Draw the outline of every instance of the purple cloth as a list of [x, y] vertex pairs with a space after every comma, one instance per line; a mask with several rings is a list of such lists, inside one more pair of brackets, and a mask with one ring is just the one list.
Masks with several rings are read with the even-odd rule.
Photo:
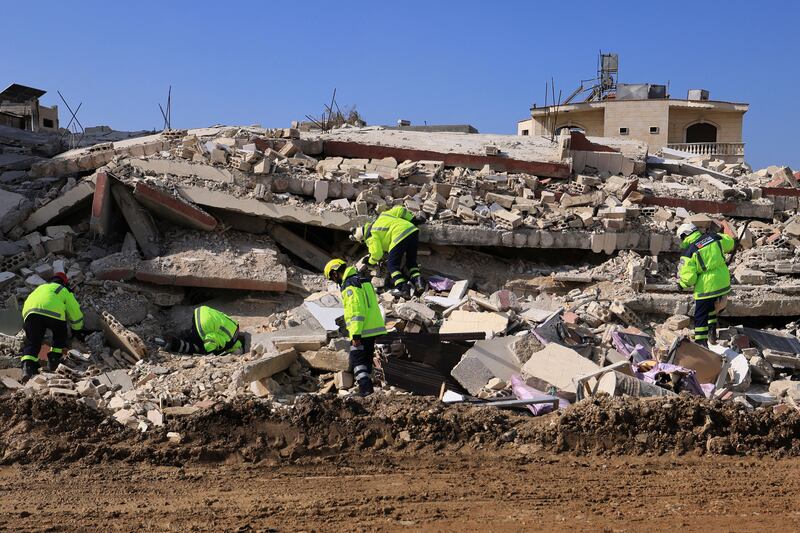
[[429, 287], [439, 292], [448, 291], [454, 286], [455, 282], [451, 279], [439, 276], [432, 276], [427, 280]]
[[612, 344], [618, 352], [630, 359], [633, 355], [634, 362], [641, 362], [652, 358], [652, 354], [651, 349], [647, 346], [639, 343], [633, 344], [627, 340], [631, 338], [642, 337], [637, 335], [628, 335], [614, 330], [611, 335]]
[[656, 384], [656, 378], [659, 373], [666, 373], [670, 374], [676, 372], [684, 375], [683, 383], [686, 391], [692, 394], [702, 396], [707, 396], [697, 379], [694, 370], [679, 366], [666, 363], [657, 363], [652, 369], [646, 372], [640, 372], [634, 366], [634, 373], [636, 377], [644, 381], [652, 384]]
[[[544, 393], [526, 384], [520, 376], [512, 374], [511, 378], [512, 390], [517, 398], [525, 400], [529, 399], [540, 400], [550, 399], [554, 397]], [[553, 410], [552, 404], [535, 404], [527, 406], [534, 416], [545, 414]], [[559, 397], [558, 402], [559, 409], [569, 406], [569, 402]]]

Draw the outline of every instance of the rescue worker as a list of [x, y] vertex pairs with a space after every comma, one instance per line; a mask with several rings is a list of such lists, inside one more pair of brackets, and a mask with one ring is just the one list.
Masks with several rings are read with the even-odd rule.
[[[417, 226], [425, 221], [424, 216], [416, 217], [404, 206], [396, 206], [378, 215], [376, 220], [355, 229], [353, 237], [356, 241], [365, 243], [370, 254], [358, 262], [356, 267], [361, 273], [369, 266], [376, 266], [386, 257], [391, 279], [395, 294], [411, 297], [415, 289], [420, 292], [425, 290], [425, 282], [421, 276], [417, 260], [417, 253], [419, 242], [419, 231]], [[409, 280], [402, 271], [404, 258]]]
[[344, 309], [344, 318], [351, 344], [349, 355], [349, 364], [351, 368], [361, 396], [367, 396], [374, 391], [372, 380], [373, 361], [375, 349], [375, 337], [386, 333], [384, 320], [380, 310], [375, 290], [369, 280], [360, 276], [356, 268], [348, 265], [341, 259], [332, 259], [325, 265], [324, 274], [326, 278], [337, 283], [340, 287]]
[[77, 301], [68, 287], [68, 277], [63, 272], [54, 274], [51, 282], [40, 285], [25, 300], [22, 311], [26, 341], [22, 351], [21, 360], [24, 382], [39, 372], [40, 366], [38, 357], [46, 331], [52, 331], [53, 343], [47, 356], [48, 370], [52, 372], [57, 369], [65, 349], [69, 348], [68, 341], [69, 337], [68, 324], [76, 337], [83, 338], [84, 316]]
[[207, 306], [201, 306], [194, 309], [191, 326], [176, 337], [172, 337], [165, 340], [155, 338], [155, 342], [171, 352], [190, 354], [215, 354], [220, 355], [243, 350], [245, 342], [244, 336], [240, 333], [238, 323], [220, 311]]
[[715, 342], [718, 313], [723, 310], [727, 302], [727, 295], [730, 291], [730, 273], [723, 254], [732, 252], [734, 248], [734, 238], [724, 233], [702, 233], [693, 223], [685, 223], [678, 228], [677, 235], [681, 240], [682, 256], [680, 260], [678, 276], [680, 288], [694, 288], [695, 310], [694, 322], [695, 342], [707, 347], [709, 338]]

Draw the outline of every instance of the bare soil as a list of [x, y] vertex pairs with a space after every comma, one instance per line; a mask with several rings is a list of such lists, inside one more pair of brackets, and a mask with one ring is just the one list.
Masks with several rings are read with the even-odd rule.
[[[648, 530], [672, 528], [712, 531], [797, 531], [800, 517], [800, 419], [796, 413], [749, 412], [734, 405], [682, 397], [647, 401], [610, 399], [583, 402], [562, 412], [537, 419], [491, 408], [444, 406], [430, 399], [399, 397], [362, 399], [308, 396], [290, 411], [257, 401], [218, 406], [171, 422], [161, 431], [138, 434], [81, 405], [49, 398], [0, 397], [0, 529], [14, 531], [197, 531], [396, 530], [478, 531], [495, 530]], [[183, 442], [173, 445], [166, 437], [167, 430], [180, 432]]]
[[51, 466], [47, 465], [0, 467], [0, 529], [11, 531], [424, 531], [656, 531], [660, 530], [747, 531], [797, 531], [800, 517], [800, 460], [716, 457], [577, 457], [569, 455], [463, 451], [453, 454], [422, 453], [418, 455], [348, 451], [334, 456], [281, 463], [195, 465], [183, 467], [120, 464]]

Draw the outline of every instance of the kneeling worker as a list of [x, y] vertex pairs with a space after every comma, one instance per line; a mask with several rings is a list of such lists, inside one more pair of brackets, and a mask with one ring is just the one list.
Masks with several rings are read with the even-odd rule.
[[220, 311], [207, 306], [200, 306], [194, 310], [191, 326], [177, 336], [166, 340], [156, 339], [156, 343], [162, 345], [169, 351], [188, 354], [215, 354], [220, 355], [244, 349], [244, 337], [240, 334], [238, 323]]
[[680, 259], [678, 276], [680, 288], [694, 288], [695, 310], [694, 322], [695, 334], [695, 342], [707, 347], [709, 336], [714, 342], [716, 339], [717, 315], [723, 310], [727, 301], [726, 295], [730, 292], [730, 273], [723, 254], [732, 252], [735, 243], [732, 237], [724, 233], [702, 233], [693, 223], [685, 223], [678, 228], [677, 235], [681, 241], [681, 246], [684, 250]]
[[22, 352], [21, 361], [24, 382], [39, 372], [40, 365], [38, 356], [46, 331], [51, 330], [53, 337], [53, 345], [48, 354], [48, 371], [55, 371], [60, 363], [64, 350], [68, 348], [68, 322], [75, 336], [83, 337], [83, 314], [77, 301], [68, 287], [68, 279], [65, 273], [56, 273], [50, 283], [41, 284], [26, 298], [22, 312], [26, 341]]
[[[418, 218], [403, 206], [396, 206], [378, 215], [376, 220], [355, 229], [353, 237], [356, 241], [366, 243], [369, 253], [367, 260], [369, 265], [375, 266], [388, 254], [387, 261], [393, 286], [397, 294], [411, 296], [414, 292], [414, 286], [419, 293], [425, 290], [425, 283], [421, 276], [417, 260], [417, 253], [419, 242], [419, 231], [417, 226], [426, 220], [422, 217]], [[406, 280], [402, 271], [404, 257], [410, 281]], [[357, 266], [359, 271], [363, 271], [367, 267], [361, 260]]]
[[358, 384], [361, 396], [367, 396], [373, 392], [372, 373], [375, 348], [375, 337], [386, 333], [384, 320], [380, 310], [375, 291], [371, 283], [360, 276], [356, 268], [347, 266], [342, 259], [331, 259], [324, 268], [324, 274], [326, 278], [339, 284], [344, 308], [344, 318], [351, 342], [349, 361], [355, 380]]

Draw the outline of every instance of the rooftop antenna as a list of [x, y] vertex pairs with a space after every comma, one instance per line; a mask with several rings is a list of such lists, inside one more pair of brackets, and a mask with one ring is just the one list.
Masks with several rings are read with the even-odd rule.
[[171, 130], [171, 84], [168, 90], [168, 96], [166, 106], [166, 112], [159, 102], [158, 104], [164, 121], [164, 130]]
[[[57, 92], [62, 101], [69, 111], [71, 115], [71, 117], [64, 132], [59, 140], [63, 141], [65, 135], [69, 134], [69, 148], [73, 149], [80, 145], [85, 133], [85, 129], [77, 118], [77, 114], [82, 106], [82, 101], [74, 111], [72, 109], [58, 89]], [[78, 133], [80, 133], [80, 137], [78, 137]]]

